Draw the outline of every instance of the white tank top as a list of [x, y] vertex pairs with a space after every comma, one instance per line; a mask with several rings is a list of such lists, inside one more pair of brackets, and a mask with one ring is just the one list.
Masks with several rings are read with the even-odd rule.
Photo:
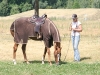
[[[73, 28], [77, 28], [80, 24], [81, 26], [81, 22], [79, 21], [75, 22], [73, 22], [71, 23], [72, 27]], [[72, 29], [71, 35], [74, 36], [79, 36], [80, 34], [80, 32], [74, 32]]]

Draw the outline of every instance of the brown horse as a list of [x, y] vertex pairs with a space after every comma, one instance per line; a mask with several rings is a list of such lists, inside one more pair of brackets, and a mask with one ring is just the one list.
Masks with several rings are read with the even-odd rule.
[[[13, 61], [15, 65], [16, 63], [16, 53], [19, 43], [22, 43], [22, 49], [24, 57], [24, 61], [27, 63], [29, 63], [26, 55], [26, 47], [28, 40], [28, 38], [30, 38], [34, 40], [39, 40], [35, 38], [38, 37], [35, 35], [37, 35], [34, 30], [34, 29], [37, 25], [41, 27], [40, 30], [41, 28], [42, 37], [43, 35], [43, 40], [45, 44], [45, 50], [43, 56], [43, 61], [41, 62], [44, 62], [44, 57], [45, 59], [46, 52], [48, 52], [48, 59], [50, 64], [51, 64], [50, 53], [50, 48], [52, 45], [54, 40], [54, 45], [55, 49], [54, 54], [56, 63], [58, 64], [59, 62], [61, 50], [60, 43], [60, 38], [58, 30], [54, 24], [48, 19], [44, 17], [36, 18], [38, 17], [35, 16], [31, 17], [23, 17], [15, 20], [12, 24], [10, 28], [10, 31], [13, 37], [14, 37], [14, 41], [15, 43], [13, 49]], [[48, 33], [45, 33], [46, 32]]]
[[49, 57], [48, 55], [49, 59], [49, 61], [51, 65], [50, 56], [50, 49], [53, 44], [53, 40], [54, 42], [54, 55], [56, 63], [57, 64], [59, 64], [61, 53], [61, 41], [59, 32], [56, 26], [50, 19], [46, 18], [44, 24], [41, 25], [41, 30], [43, 37], [43, 39], [45, 46], [44, 54], [42, 60], [42, 64], [44, 64], [44, 62], [45, 56], [47, 51], [48, 53]]

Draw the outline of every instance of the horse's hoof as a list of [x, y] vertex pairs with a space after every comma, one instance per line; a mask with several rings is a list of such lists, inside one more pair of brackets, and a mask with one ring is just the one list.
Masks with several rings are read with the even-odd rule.
[[52, 63], [50, 63], [50, 66], [52, 66]]
[[42, 64], [44, 64], [44, 61], [42, 61]]
[[13, 59], [13, 64], [16, 65], [17, 64], [15, 59]]
[[15, 65], [18, 63], [14, 62], [14, 66]]
[[57, 66], [61, 64], [58, 63], [60, 62], [56, 63]]
[[28, 61], [24, 61], [23, 63], [30, 64]]
[[28, 61], [25, 63], [30, 64]]

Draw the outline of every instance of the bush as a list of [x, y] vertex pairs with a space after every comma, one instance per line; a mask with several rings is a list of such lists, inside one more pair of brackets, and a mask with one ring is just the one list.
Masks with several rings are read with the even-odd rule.
[[39, 3], [39, 7], [42, 9], [44, 9], [48, 6], [48, 2], [46, 1], [44, 2], [40, 1]]
[[61, 0], [58, 0], [56, 4], [56, 8], [62, 7], [61, 6], [62, 3]]
[[11, 15], [15, 14], [20, 13], [18, 5], [12, 5], [12, 10], [11, 8], [10, 15]]
[[9, 13], [10, 8], [8, 4], [7, 0], [3, 0], [0, 4], [0, 16], [5, 16], [9, 15], [10, 11]]
[[22, 8], [24, 7], [24, 3], [21, 3], [19, 6], [19, 11], [22, 12]]
[[78, 2], [75, 2], [73, 5], [73, 7], [74, 9], [79, 8], [80, 8], [80, 6]]
[[31, 6], [33, 5], [26, 2], [25, 4], [22, 4], [20, 10], [21, 8], [21, 12], [24, 12], [32, 9], [33, 7]]
[[46, 9], [52, 9], [52, 6], [47, 6]]
[[68, 0], [67, 4], [67, 8], [71, 9], [72, 7], [73, 9], [73, 5], [74, 1], [72, 0]]

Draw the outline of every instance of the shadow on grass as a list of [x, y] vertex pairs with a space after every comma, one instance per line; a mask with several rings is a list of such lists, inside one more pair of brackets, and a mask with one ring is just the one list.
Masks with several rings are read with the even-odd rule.
[[91, 57], [84, 57], [79, 60], [81, 61], [91, 59]]
[[[28, 61], [31, 63], [40, 63], [41, 65], [42, 61], [36, 60], [32, 61]], [[48, 63], [48, 61], [45, 61], [43, 62]]]
[[[31, 63], [40, 63], [41, 65], [42, 61], [36, 60], [32, 61], [28, 61]], [[63, 64], [67, 64], [67, 62], [60, 61], [60, 65]], [[48, 61], [44, 61], [45, 64], [50, 63]], [[53, 65], [54, 63], [55, 65], [55, 61], [51, 61]]]

